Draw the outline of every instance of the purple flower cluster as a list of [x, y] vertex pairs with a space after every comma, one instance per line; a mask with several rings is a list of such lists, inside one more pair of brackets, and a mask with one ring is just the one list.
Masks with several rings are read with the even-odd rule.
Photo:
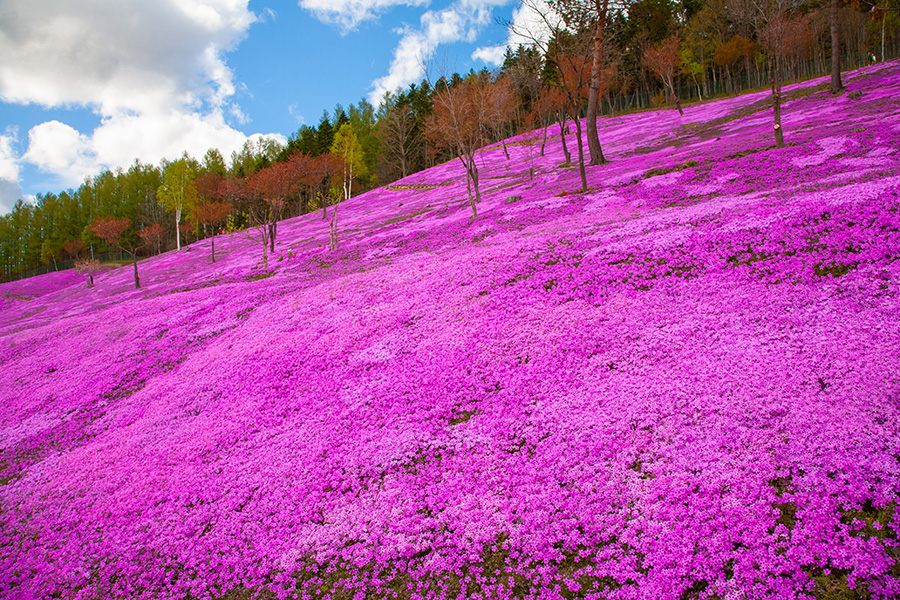
[[545, 155], [521, 137], [511, 140], [509, 160], [498, 145], [478, 153], [484, 200], [472, 222], [458, 160], [342, 204], [337, 251], [329, 251], [328, 223], [313, 213], [279, 224], [279, 246], [271, 271], [260, 271], [257, 244], [237, 233], [218, 240], [216, 264], [207, 264], [207, 241], [143, 261], [141, 290], [131, 288], [128, 268], [101, 274], [89, 289], [78, 275], [62, 273], [0, 285], [0, 596], [14, 598], [264, 598], [544, 599], [813, 598], [838, 588], [881, 599], [900, 596], [897, 504], [900, 487], [900, 300], [900, 65], [890, 62], [847, 75], [862, 98], [830, 97], [819, 80], [787, 88], [783, 120], [788, 148], [774, 149], [764, 94], [687, 107], [681, 119], [671, 110], [608, 118], [600, 132], [612, 164], [589, 169], [590, 190], [583, 192], [552, 131]]

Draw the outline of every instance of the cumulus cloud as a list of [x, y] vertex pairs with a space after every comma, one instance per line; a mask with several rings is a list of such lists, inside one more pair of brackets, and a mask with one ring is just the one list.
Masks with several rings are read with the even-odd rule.
[[129, 165], [136, 157], [148, 163], [179, 156], [184, 149], [200, 156], [210, 147], [218, 147], [225, 153], [240, 147], [248, 137], [226, 123], [225, 114], [241, 122], [241, 109], [230, 101], [235, 93], [234, 77], [224, 58], [244, 37], [257, 18], [247, 7], [247, 0], [162, 0], [154, 3], [141, 0], [4, 0], [0, 7], [0, 99], [11, 103], [88, 108], [101, 116], [101, 125], [91, 133], [80, 132], [65, 123], [53, 120], [33, 127], [28, 133], [28, 149], [20, 159], [60, 178], [64, 184], [74, 184], [102, 169]]
[[481, 47], [475, 50], [472, 54], [472, 58], [494, 66], [499, 66], [503, 63], [505, 52], [507, 48], [507, 44], [501, 44], [503, 45]]
[[17, 131], [13, 128], [9, 128], [0, 138], [0, 214], [6, 214], [11, 211], [15, 202], [23, 196], [23, 191], [18, 182], [20, 167], [14, 147], [17, 141]]
[[376, 19], [380, 14], [389, 9], [398, 6], [426, 6], [430, 0], [299, 0], [299, 5], [303, 8], [310, 11], [321, 21], [339, 26], [344, 33], [351, 31], [365, 21]]
[[479, 34], [491, 21], [493, 8], [508, 3], [509, 0], [460, 0], [445, 9], [428, 11], [420, 17], [420, 27], [416, 29], [407, 27], [398, 31], [401, 35], [400, 41], [394, 52], [388, 74], [374, 81], [369, 99], [372, 104], [377, 106], [385, 94], [420, 80], [426, 72], [426, 65], [432, 58], [439, 45], [463, 41], [474, 42]]
[[514, 50], [521, 45], [528, 46], [538, 45], [542, 46], [547, 43], [552, 36], [552, 29], [562, 26], [560, 17], [552, 11], [545, 0], [528, 0], [515, 9], [509, 27], [509, 32], [506, 42], [500, 45], [480, 47], [473, 52], [472, 58], [496, 66], [502, 64], [504, 54], [507, 48]]

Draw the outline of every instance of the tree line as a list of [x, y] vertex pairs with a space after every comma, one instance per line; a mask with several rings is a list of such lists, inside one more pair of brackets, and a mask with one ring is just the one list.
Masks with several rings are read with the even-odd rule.
[[[89, 278], [100, 268], [99, 255], [113, 249], [128, 256], [134, 267], [135, 286], [139, 286], [137, 256], [161, 252], [200, 238], [212, 237], [210, 260], [215, 260], [215, 235], [240, 230], [259, 242], [264, 269], [276, 245], [278, 220], [319, 210], [329, 223], [330, 247], [338, 245], [338, 205], [357, 192], [384, 185], [444, 161], [460, 159], [466, 173], [468, 201], [475, 218], [480, 197], [476, 150], [518, 134], [531, 157], [544, 153], [550, 124], [563, 123], [557, 136], [568, 162], [577, 162], [583, 187], [587, 188], [586, 167], [607, 163], [597, 128], [597, 117], [636, 107], [632, 98], [641, 95], [655, 105], [670, 104], [681, 112], [681, 101], [762, 86], [771, 89], [775, 143], [785, 144], [780, 119], [782, 82], [830, 70], [832, 92], [841, 91], [841, 64], [861, 64], [897, 55], [900, 39], [899, 0], [868, 2], [769, 0], [519, 0], [537, 16], [530, 28], [509, 22], [510, 30], [526, 43], [506, 53], [500, 69], [444, 76], [386, 94], [377, 108], [365, 100], [323, 114], [317, 126], [303, 125], [283, 145], [269, 138], [250, 140], [226, 162], [220, 151], [212, 148], [199, 160], [187, 155], [155, 165], [141, 163], [88, 178], [76, 189], [38, 195], [32, 203], [20, 199], [9, 214], [0, 217], [0, 280], [12, 279], [38, 268], [73, 264]], [[576, 130], [568, 140], [569, 122]]]

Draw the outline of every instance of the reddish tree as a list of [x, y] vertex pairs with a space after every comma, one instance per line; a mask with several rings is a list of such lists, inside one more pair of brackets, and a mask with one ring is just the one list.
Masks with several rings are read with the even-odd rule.
[[643, 61], [646, 66], [655, 73], [663, 83], [668, 93], [675, 103], [680, 115], [684, 114], [677, 94], [674, 87], [674, 81], [675, 71], [680, 62], [678, 51], [680, 41], [677, 36], [671, 36], [659, 44], [646, 49], [643, 55]]
[[71, 256], [73, 260], [78, 259], [85, 250], [86, 248], [84, 241], [80, 239], [73, 239], [65, 242], [62, 247], [65, 252]]
[[81, 258], [74, 261], [74, 268], [77, 273], [85, 273], [87, 277], [87, 287], [90, 288], [94, 286], [94, 274], [100, 271], [101, 267], [99, 260], [90, 258]]
[[308, 187], [310, 196], [316, 198], [323, 210], [323, 219], [327, 219], [327, 207], [329, 203], [328, 192], [333, 183], [335, 177], [342, 172], [344, 166], [341, 157], [328, 152], [307, 161], [306, 168], [299, 180]]
[[145, 227], [137, 234], [143, 243], [140, 247], [151, 248], [154, 246], [158, 246], [160, 241], [162, 238], [165, 231], [163, 227], [159, 224], [155, 223]]
[[214, 248], [214, 241], [219, 226], [224, 223], [228, 216], [232, 211], [234, 207], [230, 202], [222, 201], [203, 201], [198, 205], [194, 211], [194, 218], [201, 224], [211, 227], [212, 231], [211, 244], [211, 262], [215, 263]]
[[129, 233], [131, 226], [131, 220], [127, 218], [118, 219], [98, 217], [89, 228], [91, 232], [111, 245], [130, 255], [133, 264], [135, 289], [140, 288], [137, 264], [137, 252], [146, 246], [145, 239], [152, 242], [162, 233], [162, 227], [156, 224], [143, 228], [139, 235], [140, 243], [135, 242], [133, 234]]

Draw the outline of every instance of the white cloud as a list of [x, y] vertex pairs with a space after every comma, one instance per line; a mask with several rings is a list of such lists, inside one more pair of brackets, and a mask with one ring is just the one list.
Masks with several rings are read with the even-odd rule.
[[[66, 185], [74, 185], [103, 169], [129, 165], [136, 158], [153, 164], [163, 158], [176, 159], [185, 149], [198, 158], [210, 147], [219, 147], [226, 156], [248, 138], [225, 121], [225, 114], [242, 123], [244, 113], [231, 100], [235, 93], [234, 77], [224, 58], [244, 37], [257, 18], [248, 8], [248, 0], [116, 0], [4, 0], [0, 5], [0, 100], [13, 103], [88, 108], [101, 117], [101, 124], [92, 132], [80, 132], [60, 121], [49, 121], [33, 127], [28, 133], [28, 149], [20, 159], [60, 178]], [[18, 183], [18, 171], [2, 178]]]
[[505, 51], [508, 47], [514, 51], [521, 45], [528, 46], [538, 45], [543, 47], [552, 36], [552, 29], [562, 27], [561, 18], [550, 9], [546, 0], [527, 0], [514, 9], [506, 42], [500, 45], [480, 47], [473, 52], [472, 58], [490, 64], [498, 66], [502, 64]]
[[68, 183], [74, 183], [89, 174], [95, 174], [94, 154], [91, 148], [90, 139], [70, 126], [54, 119], [34, 127], [29, 132], [29, 147], [22, 160], [33, 164], [43, 171], [60, 175]]
[[440, 11], [427, 11], [421, 16], [419, 29], [406, 28], [400, 29], [401, 39], [395, 50], [393, 58], [388, 74], [374, 81], [372, 91], [369, 96], [369, 101], [376, 106], [380, 103], [385, 94], [419, 80], [425, 75], [427, 63], [432, 59], [439, 45], [463, 41], [474, 42], [479, 34], [491, 21], [493, 8], [508, 3], [509, 0], [461, 0]]
[[18, 133], [16, 127], [11, 127], [6, 130], [5, 134], [0, 135], [0, 179], [13, 180], [17, 180], [19, 176], [20, 168], [15, 155], [14, 145], [17, 141]]
[[14, 146], [17, 140], [17, 131], [13, 128], [8, 128], [6, 133], [0, 136], [0, 215], [7, 214], [11, 211], [16, 200], [23, 198], [23, 191], [18, 182], [20, 170], [20, 166], [16, 156]]
[[496, 66], [502, 65], [507, 47], [504, 43], [503, 45], [482, 47], [475, 50], [472, 54], [472, 58], [475, 60], [479, 60], [491, 65]]
[[299, 5], [303, 8], [310, 11], [322, 22], [338, 25], [344, 33], [351, 31], [365, 21], [375, 19], [382, 13], [391, 8], [398, 6], [426, 6], [430, 0], [299, 0]]

